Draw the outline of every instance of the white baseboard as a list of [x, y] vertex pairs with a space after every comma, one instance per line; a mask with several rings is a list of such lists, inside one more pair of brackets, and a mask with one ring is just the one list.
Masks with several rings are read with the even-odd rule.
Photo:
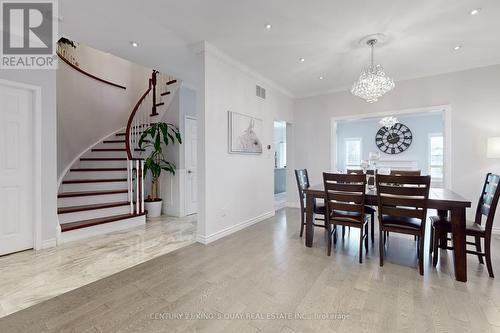
[[144, 215], [142, 216], [138, 216], [117, 221], [94, 226], [63, 232], [62, 231], [61, 236], [60, 243], [64, 243], [83, 239], [95, 236], [106, 234], [111, 232], [120, 231], [139, 226], [144, 225], [146, 220]]
[[298, 202], [287, 202], [286, 205], [286, 207], [295, 208], [300, 208], [300, 203]]
[[164, 208], [162, 211], [163, 214], [166, 215], [176, 217], [183, 217], [179, 210], [175, 209]]
[[40, 250], [49, 248], [54, 247], [57, 245], [57, 239], [55, 238], [51, 238], [53, 239], [47, 239], [42, 241], [40, 248], [35, 249], [37, 250]]
[[200, 235], [198, 233], [196, 240], [198, 242], [206, 245], [224, 237], [234, 233], [250, 226], [254, 224], [258, 223], [275, 215], [275, 211], [271, 211], [250, 219], [237, 224], [226, 228], [216, 232], [208, 236]]

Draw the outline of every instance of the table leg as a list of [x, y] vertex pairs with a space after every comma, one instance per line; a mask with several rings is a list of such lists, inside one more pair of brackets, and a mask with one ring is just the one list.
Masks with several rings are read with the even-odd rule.
[[457, 281], [466, 282], [467, 280], [466, 246], [465, 223], [465, 208], [455, 208], [451, 210], [452, 234], [454, 252], [453, 250], [454, 261], [455, 277]]
[[[438, 242], [438, 247], [441, 248], [445, 248], [447, 247], [448, 239], [448, 234], [445, 232], [443, 232], [440, 236]], [[437, 212], [439, 217], [446, 219], [448, 216], [448, 210], [438, 210]], [[435, 237], [437, 236], [436, 234]]]
[[314, 235], [314, 231], [313, 220], [314, 218], [313, 214], [314, 200], [314, 196], [310, 194], [306, 194], [306, 232], [305, 243], [307, 247], [312, 247]]

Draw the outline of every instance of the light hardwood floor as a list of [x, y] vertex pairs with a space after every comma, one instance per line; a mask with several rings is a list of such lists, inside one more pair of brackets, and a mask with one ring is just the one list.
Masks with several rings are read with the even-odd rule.
[[[327, 257], [323, 231], [316, 230], [314, 248], [306, 248], [298, 236], [299, 222], [299, 209], [288, 209], [277, 212], [276, 216], [206, 246], [193, 244], [13, 314], [0, 320], [0, 332], [239, 332], [500, 332], [500, 285], [497, 279], [490, 279], [483, 265], [478, 265], [476, 257], [468, 256], [468, 283], [455, 282], [451, 268], [451, 253], [443, 252], [437, 269], [431, 268], [427, 257], [424, 278], [419, 275], [416, 266], [415, 242], [410, 238], [391, 235], [388, 242], [386, 262], [383, 268], [378, 267], [378, 247], [376, 239], [362, 265], [357, 262], [357, 231], [353, 231], [337, 244], [331, 257]], [[500, 239], [496, 236], [494, 242], [494, 267], [500, 275]], [[329, 320], [310, 320], [308, 316], [338, 316]], [[244, 317], [236, 319], [199, 319], [198, 314], [206, 318], [236, 316]], [[301, 319], [267, 318], [273, 316], [302, 316]], [[185, 318], [189, 314], [196, 318]]]
[[6, 256], [0, 257], [0, 317], [2, 317], [116, 273], [136, 265], [193, 243], [195, 239], [196, 229], [196, 215], [183, 218], [163, 217], [151, 219], [143, 226], [64, 244], [60, 246], [40, 251], [26, 251]]

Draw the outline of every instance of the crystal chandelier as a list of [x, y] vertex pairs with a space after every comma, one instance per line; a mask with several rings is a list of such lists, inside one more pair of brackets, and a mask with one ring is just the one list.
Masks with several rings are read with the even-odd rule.
[[399, 122], [397, 118], [395, 117], [389, 116], [382, 118], [379, 122], [379, 124], [383, 126], [387, 129], [389, 130], [390, 129], [396, 124]]
[[371, 48], [371, 64], [369, 68], [363, 70], [357, 82], [354, 83], [351, 92], [354, 95], [364, 99], [369, 103], [377, 102], [380, 97], [394, 88], [395, 84], [393, 80], [386, 75], [381, 65], [374, 65], [374, 46], [377, 42], [377, 39], [369, 39], [367, 43]]

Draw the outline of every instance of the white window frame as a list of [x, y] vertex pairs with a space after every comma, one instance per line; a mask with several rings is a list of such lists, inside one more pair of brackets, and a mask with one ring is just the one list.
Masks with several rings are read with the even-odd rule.
[[[431, 179], [431, 182], [439, 187], [443, 187], [445, 179], [445, 161], [446, 157], [445, 150], [445, 139], [443, 133], [437, 132], [435, 133], [429, 133], [428, 136], [428, 174], [431, 175], [431, 168], [441, 168], [443, 177], [441, 178], [435, 178], [435, 177]], [[443, 144], [442, 165], [435, 165], [431, 164], [432, 158], [431, 139], [435, 137], [441, 137], [443, 142]]]
[[[345, 168], [347, 169], [360, 168], [363, 155], [363, 141], [361, 137], [353, 137], [349, 138], [345, 138], [344, 140], [345, 158]], [[349, 143], [351, 141], [359, 141], [360, 148], [359, 151], [360, 161], [359, 159], [359, 164], [349, 164], [347, 145], [348, 141]]]

